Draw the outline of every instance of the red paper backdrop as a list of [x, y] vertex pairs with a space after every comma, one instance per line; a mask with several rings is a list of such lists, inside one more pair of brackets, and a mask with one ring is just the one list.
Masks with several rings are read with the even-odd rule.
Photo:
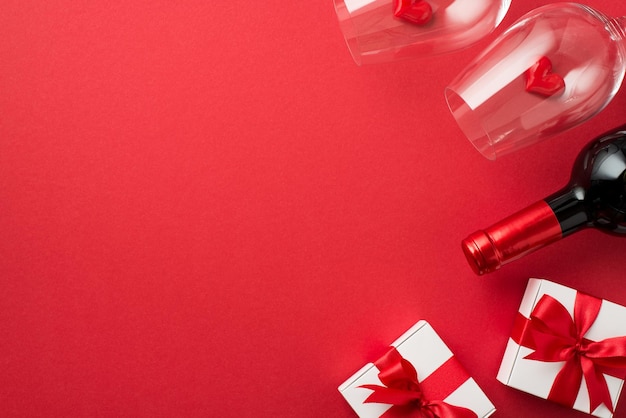
[[[573, 158], [589, 138], [625, 122], [623, 92], [595, 119], [565, 134], [495, 162], [486, 160], [465, 140], [447, 110], [442, 92], [445, 86], [492, 38], [451, 56], [358, 68], [350, 57], [338, 27], [331, 0], [307, 2], [264, 1], [256, 2], [134, 0], [118, 2], [3, 0], [0, 15], [0, 411], [2, 417], [243, 417], [354, 417], [336, 387], [419, 319], [428, 319], [498, 407], [497, 417], [585, 416], [506, 387], [494, 379], [528, 277], [544, 277], [626, 305], [623, 265], [626, 240], [587, 230], [480, 279], [467, 266], [458, 243], [465, 235], [553, 192], [566, 183]], [[530, 9], [549, 2], [515, 0], [498, 33]], [[626, 14], [622, 1], [586, 1], [611, 15]], [[626, 399], [614, 415], [626, 418]]]

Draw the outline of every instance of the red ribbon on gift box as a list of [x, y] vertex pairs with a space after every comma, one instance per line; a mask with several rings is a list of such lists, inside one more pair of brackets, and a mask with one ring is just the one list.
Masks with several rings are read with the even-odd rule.
[[395, 347], [390, 347], [386, 354], [373, 364], [379, 369], [378, 377], [384, 386], [376, 385], [363, 385], [358, 387], [374, 390], [364, 402], [369, 403], [380, 403], [394, 405], [381, 416], [386, 418], [401, 417], [430, 418], [478, 418], [476, 414], [469, 409], [449, 404], [440, 400], [446, 397], [455, 390], [470, 377], [456, 359], [452, 357], [425, 379], [419, 383], [417, 373], [413, 365], [407, 360], [402, 357]]
[[548, 295], [544, 295], [539, 301], [528, 319], [518, 313], [511, 338], [520, 345], [535, 350], [524, 358], [545, 362], [565, 362], [554, 381], [547, 399], [572, 408], [575, 402], [584, 376], [590, 400], [590, 413], [603, 403], [613, 413], [614, 408], [604, 374], [626, 379], [626, 336], [620, 336], [599, 341], [592, 341], [584, 337], [597, 318], [603, 300], [577, 291], [573, 318], [559, 301]]

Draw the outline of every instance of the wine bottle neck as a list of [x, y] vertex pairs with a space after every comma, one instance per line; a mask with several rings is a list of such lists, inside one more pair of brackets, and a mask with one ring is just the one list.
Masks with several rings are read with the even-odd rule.
[[466, 257], [474, 271], [479, 275], [497, 270], [500, 266], [521, 257], [562, 238], [561, 226], [552, 208], [547, 202], [542, 200], [520, 211], [485, 229], [477, 231], [466, 238], [461, 244]]
[[584, 204], [585, 192], [582, 187], [571, 187], [560, 191], [544, 199], [553, 211], [561, 227], [563, 237], [567, 236], [587, 226], [589, 222], [589, 217]]

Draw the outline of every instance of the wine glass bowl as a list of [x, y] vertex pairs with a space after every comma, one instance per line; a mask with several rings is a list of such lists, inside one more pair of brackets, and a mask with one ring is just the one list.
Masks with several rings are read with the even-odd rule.
[[612, 19], [585, 5], [574, 3], [555, 3], [535, 9], [521, 18], [503, 33], [458, 75], [446, 89], [445, 94], [451, 112], [466, 136], [485, 157], [492, 159], [527, 146], [576, 126], [598, 113], [609, 103], [621, 86], [624, 75], [626, 54], [622, 19]]
[[[500, 23], [508, 10], [511, 0], [334, 0], [335, 9], [344, 38], [357, 65], [393, 61], [424, 56], [433, 56], [462, 49], [478, 41], [493, 31]], [[425, 8], [429, 13], [423, 14]]]

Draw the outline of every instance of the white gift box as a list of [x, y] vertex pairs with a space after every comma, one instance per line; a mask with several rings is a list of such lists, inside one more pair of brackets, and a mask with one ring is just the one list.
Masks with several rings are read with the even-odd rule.
[[[402, 357], [410, 362], [417, 371], [418, 381], [421, 383], [434, 373], [445, 363], [452, 358], [453, 354], [428, 322], [422, 320], [417, 323], [392, 344]], [[360, 418], [380, 417], [394, 405], [378, 403], [363, 403], [373, 391], [359, 386], [364, 385], [383, 385], [378, 377], [379, 369], [372, 363], [368, 363], [351, 377], [341, 384], [338, 389]], [[489, 417], [496, 409], [472, 377], [463, 371], [468, 378], [444, 399], [440, 400], [451, 405], [467, 408], [475, 412], [479, 418]]]
[[[566, 361], [550, 362], [524, 358], [535, 351], [533, 349], [517, 343], [512, 335], [508, 342], [498, 374], [497, 379], [506, 385], [542, 398], [547, 399], [556, 378]], [[521, 303], [518, 320], [526, 321], [530, 318], [531, 314], [543, 296], [548, 295], [555, 299], [569, 312], [570, 316], [574, 318], [574, 306], [578, 291], [574, 289], [543, 279], [530, 279]], [[626, 336], [626, 307], [621, 306], [605, 300], [601, 300], [600, 310], [595, 320], [584, 336], [585, 339], [597, 342], [608, 338]], [[573, 408], [601, 418], [610, 418], [612, 414], [605, 404], [601, 404], [594, 411], [590, 411], [590, 400], [584, 376], [583, 377]], [[615, 409], [624, 381], [616, 377], [604, 374], [608, 387], [614, 410]], [[521, 335], [517, 340], [523, 342]], [[523, 335], [527, 331], [521, 331]]]

